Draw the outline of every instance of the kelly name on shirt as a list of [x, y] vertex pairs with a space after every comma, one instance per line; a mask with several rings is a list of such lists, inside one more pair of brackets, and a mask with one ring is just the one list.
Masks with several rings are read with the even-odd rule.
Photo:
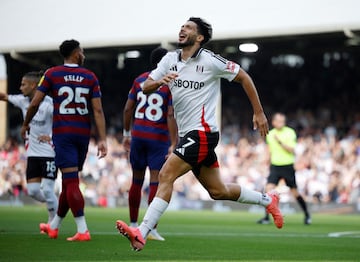
[[68, 82], [72, 81], [73, 82], [82, 82], [84, 79], [84, 77], [77, 75], [65, 75], [64, 78], [65, 81]]

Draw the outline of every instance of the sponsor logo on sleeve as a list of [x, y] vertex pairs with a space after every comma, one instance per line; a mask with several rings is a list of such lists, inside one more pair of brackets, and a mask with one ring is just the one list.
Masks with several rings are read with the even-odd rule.
[[234, 62], [230, 61], [228, 61], [226, 65], [226, 67], [227, 71], [234, 72], [236, 67], [236, 64]]

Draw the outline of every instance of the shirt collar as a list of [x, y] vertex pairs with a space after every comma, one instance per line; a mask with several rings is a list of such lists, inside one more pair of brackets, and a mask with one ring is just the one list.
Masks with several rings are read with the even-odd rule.
[[79, 65], [77, 64], [69, 63], [65, 63], [64, 66], [73, 67], [79, 67]]
[[[203, 49], [201, 46], [199, 49], [195, 51], [191, 58], [197, 58], [199, 56]], [[178, 60], [179, 62], [182, 61], [181, 56], [181, 49], [179, 49], [178, 52]]]

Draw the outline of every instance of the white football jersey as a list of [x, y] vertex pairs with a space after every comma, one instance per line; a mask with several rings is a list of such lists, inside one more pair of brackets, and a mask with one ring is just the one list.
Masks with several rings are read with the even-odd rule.
[[[42, 135], [46, 135], [52, 137], [52, 130], [53, 104], [52, 99], [47, 95], [40, 104], [38, 111], [35, 115], [30, 123], [30, 130], [29, 134], [25, 143], [26, 153], [28, 157], [55, 157], [55, 154], [52, 142], [40, 142], [38, 138]], [[17, 95], [8, 95], [8, 101], [14, 105], [22, 110], [24, 119], [28, 108], [30, 104], [30, 99], [21, 94]]]
[[231, 82], [240, 70], [239, 65], [220, 56], [206, 49], [201, 48], [187, 61], [182, 61], [180, 50], [169, 52], [165, 55], [159, 63], [156, 69], [151, 72], [150, 77], [155, 80], [159, 80], [168, 73], [177, 73], [178, 77], [169, 84], [173, 99], [173, 105], [176, 119], [179, 131], [179, 136], [183, 136], [190, 131], [195, 130], [200, 130], [208, 132], [215, 132], [219, 131], [216, 122], [216, 108], [220, 92], [220, 82], [222, 77]]

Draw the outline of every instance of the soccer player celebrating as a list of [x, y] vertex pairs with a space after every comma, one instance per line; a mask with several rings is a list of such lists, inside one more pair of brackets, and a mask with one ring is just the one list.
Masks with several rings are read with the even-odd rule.
[[[39, 110], [30, 123], [30, 132], [26, 135], [25, 146], [27, 158], [26, 178], [27, 182], [27, 191], [29, 196], [38, 201], [46, 203], [48, 211], [48, 222], [50, 222], [56, 214], [58, 205], [58, 200], [54, 190], [55, 180], [57, 177], [57, 169], [55, 165], [55, 154], [52, 142], [52, 126], [53, 104], [52, 99], [46, 96], [39, 106]], [[22, 77], [20, 89], [23, 94], [13, 95], [9, 95], [4, 93], [0, 93], [0, 100], [9, 102], [21, 109], [24, 118], [25, 117], [27, 109], [35, 93], [37, 85], [43, 73], [41, 72], [28, 72]]]
[[40, 230], [44, 231], [51, 238], [57, 238], [58, 234], [58, 229], [63, 219], [70, 208], [77, 224], [77, 233], [72, 237], [67, 238], [68, 241], [87, 241], [91, 239], [87, 226], [84, 214], [84, 199], [79, 187], [79, 177], [78, 172], [81, 171], [86, 157], [90, 136], [90, 130], [91, 122], [89, 108], [89, 104], [91, 103], [99, 137], [98, 146], [98, 157], [104, 157], [107, 153], [105, 120], [102, 108], [100, 87], [97, 78], [94, 73], [89, 70], [82, 67], [85, 57], [83, 51], [78, 41], [74, 40], [66, 40], [60, 46], [60, 52], [64, 59], [64, 65], [56, 66], [47, 70], [41, 80], [29, 107], [21, 130], [23, 137], [29, 128], [29, 124], [35, 114], [39, 110], [39, 105], [47, 93], [50, 93], [53, 99], [54, 106], [53, 119], [53, 141], [56, 153], [55, 160], [56, 166], [61, 169], [62, 177], [62, 191], [59, 198], [59, 205], [57, 214], [49, 224], [40, 223]]
[[172, 94], [175, 117], [179, 131], [180, 141], [173, 153], [168, 157], [159, 174], [159, 184], [157, 193], [147, 210], [142, 223], [136, 228], [129, 227], [126, 223], [120, 220], [115, 222], [120, 233], [128, 238], [134, 250], [140, 251], [144, 248], [146, 238], [167, 208], [171, 198], [174, 180], [191, 170], [210, 195], [215, 200], [230, 200], [242, 203], [262, 205], [274, 217], [275, 225], [280, 229], [283, 225], [283, 218], [278, 207], [279, 197], [275, 191], [264, 194], [246, 188], [237, 184], [230, 183], [226, 184], [221, 180], [218, 161], [214, 150], [219, 140], [219, 130], [216, 124], [215, 112], [220, 90], [220, 79], [224, 78], [242, 85], [252, 105], [254, 113], [253, 118], [254, 128], [259, 130], [264, 138], [268, 132], [268, 123], [258, 96], [257, 91], [250, 76], [235, 63], [227, 60], [201, 47], [212, 37], [212, 26], [200, 18], [192, 17], [180, 28], [178, 44], [181, 49], [166, 54], [159, 63], [156, 69], [152, 71], [142, 87], [144, 93], [151, 93], [165, 85], [169, 86]]
[[[146, 167], [149, 167], [150, 173], [150, 181], [148, 199], [148, 203], [150, 204], [156, 193], [158, 186], [158, 177], [159, 171], [165, 161], [167, 155], [173, 151], [177, 142], [177, 135], [176, 124], [173, 113], [172, 100], [171, 94], [168, 86], [164, 85], [150, 95], [145, 95], [142, 91], [141, 86], [148, 76], [150, 72], [145, 72], [136, 78], [130, 91], [128, 97], [124, 110], [124, 122], [123, 143], [126, 149], [130, 151], [130, 159], [133, 175], [132, 184], [129, 191], [129, 197], [130, 225], [135, 228], [137, 225], [142, 188], [144, 181]], [[154, 69], [163, 56], [168, 52], [163, 48], [157, 48], [152, 51], [150, 58], [151, 69]], [[154, 227], [148, 235], [148, 239], [158, 240], [162, 241], [165, 240]], [[130, 126], [134, 115], [134, 121], [130, 137]]]
[[[307, 204], [297, 189], [294, 166], [295, 158], [295, 151], [294, 153], [297, 138], [294, 130], [286, 125], [286, 116], [281, 113], [274, 113], [272, 120], [272, 128], [266, 138], [269, 150], [271, 162], [270, 171], [265, 189], [266, 192], [273, 190], [277, 185], [281, 179], [284, 179], [287, 186], [289, 187], [292, 194], [299, 204], [304, 213], [304, 224], [307, 225], [311, 224], [311, 218], [307, 208]], [[270, 219], [268, 213], [266, 213], [264, 218], [260, 219], [257, 223], [262, 224], [270, 224]]]

